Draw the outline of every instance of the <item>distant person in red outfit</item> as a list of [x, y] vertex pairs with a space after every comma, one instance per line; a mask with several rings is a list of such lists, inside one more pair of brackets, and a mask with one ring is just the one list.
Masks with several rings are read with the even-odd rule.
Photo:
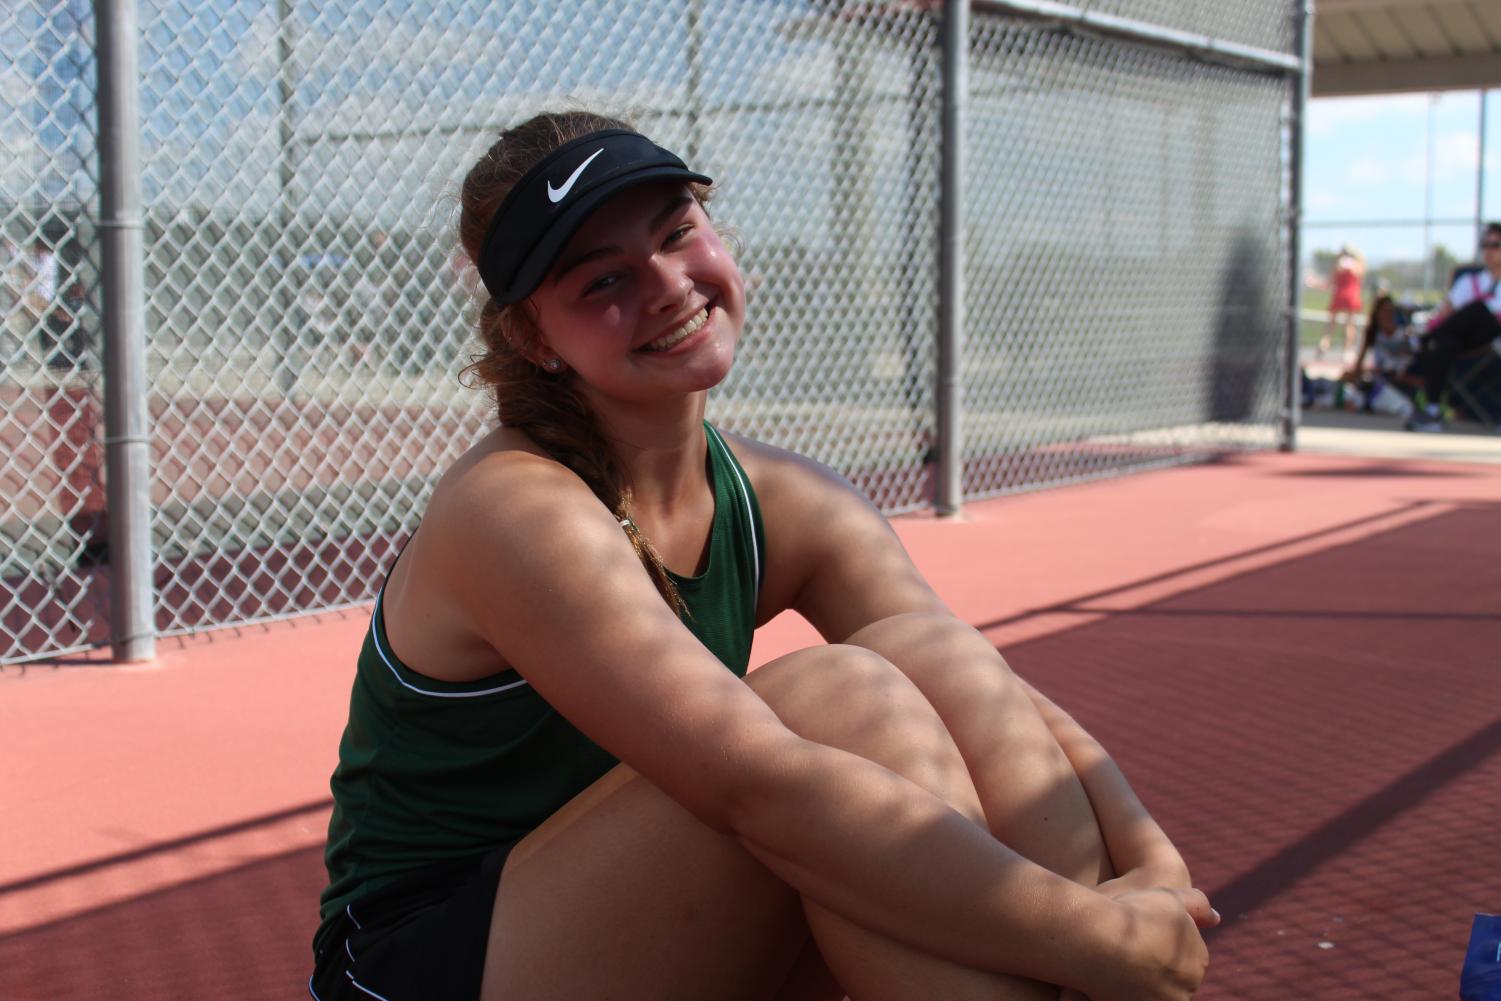
[[1348, 358], [1354, 350], [1356, 336], [1355, 317], [1362, 312], [1362, 301], [1361, 290], [1366, 268], [1362, 255], [1351, 246], [1345, 244], [1336, 260], [1330, 282], [1332, 294], [1329, 306], [1329, 318], [1318, 348], [1320, 358], [1329, 350], [1334, 329], [1342, 315], [1345, 328], [1345, 336], [1342, 357]]

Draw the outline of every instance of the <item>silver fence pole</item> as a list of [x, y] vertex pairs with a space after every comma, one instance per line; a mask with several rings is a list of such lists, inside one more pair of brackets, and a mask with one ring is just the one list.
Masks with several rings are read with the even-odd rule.
[[156, 654], [149, 524], [149, 460], [144, 288], [144, 251], [139, 130], [138, 25], [136, 0], [96, 0], [100, 191], [100, 223], [106, 475], [111, 586], [111, 642], [115, 661], [147, 660]]
[[[276, 257], [286, 257], [281, 266], [284, 277], [295, 275], [298, 240], [293, 234], [292, 190], [296, 179], [296, 130], [292, 112], [296, 93], [294, 77], [295, 40], [294, 0], [277, 0], [277, 17], [278, 173], [279, 178], [278, 215], [280, 230], [275, 241]], [[281, 308], [274, 338], [278, 347], [275, 377], [275, 383], [285, 398], [290, 398], [296, 388], [298, 377], [295, 353], [300, 332], [291, 321], [298, 292], [285, 280], [278, 284], [278, 297]]]
[[1475, 213], [1475, 241], [1477, 248], [1483, 237], [1485, 223], [1484, 210], [1484, 185], [1486, 165], [1486, 136], [1488, 91], [1482, 87], [1479, 96], [1478, 150]]
[[936, 415], [937, 455], [935, 509], [939, 515], [958, 515], [963, 501], [962, 360], [965, 309], [964, 300], [964, 132], [967, 112], [970, 0], [945, 0], [943, 18], [943, 83], [939, 285], [939, 339], [937, 355]]
[[1436, 107], [1441, 95], [1431, 92], [1428, 96], [1428, 116], [1427, 120], [1425, 168], [1425, 201], [1423, 239], [1423, 289], [1425, 301], [1434, 283], [1434, 270], [1432, 228], [1433, 230], [1434, 170], [1436, 155]]
[[1302, 225], [1307, 106], [1310, 98], [1313, 55], [1314, 0], [1302, 0], [1298, 14], [1296, 38], [1299, 56], [1299, 67], [1294, 78], [1289, 127], [1289, 265], [1285, 357], [1287, 379], [1278, 446], [1283, 452], [1296, 450], [1301, 400], [1300, 357], [1302, 270], [1301, 260], [1302, 248], [1301, 231]]
[[705, 131], [703, 89], [703, 56], [704, 38], [702, 0], [689, 0], [686, 20], [687, 78], [686, 82], [687, 100], [687, 141], [684, 157], [689, 164], [705, 162], [703, 136]]

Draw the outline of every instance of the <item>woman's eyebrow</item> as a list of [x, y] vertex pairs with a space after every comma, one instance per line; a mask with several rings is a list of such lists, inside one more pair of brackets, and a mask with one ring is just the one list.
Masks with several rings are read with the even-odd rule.
[[[558, 267], [552, 281], [561, 281], [567, 273], [579, 266], [599, 257], [619, 252], [619, 247], [612, 244], [597, 247], [569, 259]], [[674, 214], [694, 198], [691, 193], [684, 191], [673, 194], [649, 222], [649, 229], [654, 230], [659, 228]]]
[[673, 214], [682, 208], [684, 204], [693, 200], [693, 196], [688, 191], [682, 191], [671, 196], [663, 207], [653, 218], [651, 222], [651, 228], [656, 229], [663, 225]]
[[598, 247], [575, 257], [569, 260], [558, 268], [552, 278], [555, 283], [560, 281], [572, 270], [596, 258], [607, 256], [614, 252], [618, 252], [618, 248], [612, 245]]

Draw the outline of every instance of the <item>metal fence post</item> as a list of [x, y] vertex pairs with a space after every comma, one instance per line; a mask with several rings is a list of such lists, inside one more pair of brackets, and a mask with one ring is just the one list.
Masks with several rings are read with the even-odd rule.
[[937, 469], [935, 508], [939, 515], [958, 515], [963, 501], [962, 360], [964, 325], [964, 137], [968, 82], [970, 0], [945, 0], [943, 18], [943, 89], [939, 287], [938, 292], [939, 317], [936, 401]]
[[135, 0], [97, 0], [99, 153], [100, 163], [100, 234], [103, 332], [105, 435], [111, 587], [111, 639], [115, 661], [145, 660], [155, 656], [149, 520], [149, 459], [146, 350], [144, 316], [144, 251], [140, 161], [137, 9]]
[[1475, 242], [1478, 247], [1483, 237], [1486, 223], [1484, 207], [1486, 160], [1486, 134], [1488, 90], [1482, 87], [1479, 94], [1479, 115], [1477, 148], [1478, 156], [1476, 175], [1475, 226]]
[[1315, 0], [1303, 0], [1299, 6], [1296, 36], [1300, 65], [1294, 80], [1289, 129], [1289, 264], [1285, 359], [1287, 377], [1278, 438], [1279, 450], [1291, 451], [1296, 450], [1301, 398], [1300, 355], [1302, 270], [1301, 265], [1302, 242], [1301, 238], [1306, 115], [1311, 86], [1312, 42]]

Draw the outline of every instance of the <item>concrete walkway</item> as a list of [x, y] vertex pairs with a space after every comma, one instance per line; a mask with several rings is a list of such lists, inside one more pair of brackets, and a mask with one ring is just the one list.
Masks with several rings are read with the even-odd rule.
[[1501, 435], [1481, 425], [1470, 423], [1454, 423], [1442, 433], [1417, 433], [1405, 431], [1401, 418], [1376, 414], [1310, 410], [1303, 413], [1297, 441], [1299, 452], [1379, 458], [1458, 462], [1501, 463]]
[[[1297, 441], [1299, 451], [1323, 454], [1357, 456], [1371, 458], [1493, 463], [1501, 462], [1501, 435], [1491, 428], [1477, 423], [1461, 422], [1450, 425], [1442, 434], [1405, 432], [1402, 418], [1370, 413], [1304, 409]], [[1337, 380], [1346, 367], [1346, 361], [1331, 357], [1321, 357], [1305, 346], [1300, 353], [1300, 366], [1310, 376]]]

